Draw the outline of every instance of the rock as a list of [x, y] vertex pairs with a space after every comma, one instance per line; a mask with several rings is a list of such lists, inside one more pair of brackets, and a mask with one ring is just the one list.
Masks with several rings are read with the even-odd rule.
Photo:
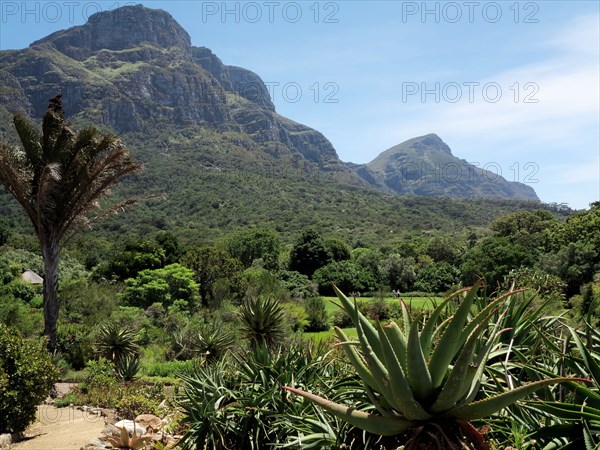
[[132, 420], [121, 420], [114, 425], [114, 427], [119, 428], [125, 428], [128, 432], [130, 436], [132, 436], [135, 428], [136, 435], [141, 436], [146, 434], [146, 428]]
[[162, 428], [163, 424], [162, 420], [158, 417], [154, 415], [148, 414], [143, 414], [136, 417], [135, 420], [136, 423], [146, 428], [149, 432], [151, 428], [152, 431], [157, 431]]
[[85, 446], [81, 447], [81, 450], [87, 450], [104, 449], [108, 449], [113, 448], [112, 445], [97, 438], [92, 440], [87, 444]]

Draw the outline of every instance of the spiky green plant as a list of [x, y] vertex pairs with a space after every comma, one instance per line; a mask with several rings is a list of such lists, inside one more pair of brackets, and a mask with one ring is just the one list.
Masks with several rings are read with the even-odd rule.
[[273, 297], [257, 296], [248, 298], [241, 306], [239, 312], [241, 323], [241, 328], [243, 333], [251, 342], [253, 348], [257, 348], [265, 346], [270, 346], [279, 341], [285, 334], [285, 323], [284, 310], [279, 301]]
[[[340, 328], [335, 329], [341, 346], [360, 377], [377, 413], [357, 410], [351, 406], [339, 404], [305, 391], [288, 386], [284, 388], [313, 402], [332, 414], [363, 430], [383, 436], [398, 436], [408, 432], [406, 449], [462, 449], [467, 448], [484, 449], [489, 448], [483, 437], [469, 421], [492, 415], [537, 390], [558, 382], [574, 380], [567, 378], [546, 379], [523, 385], [487, 398], [477, 399], [488, 356], [497, 342], [502, 330], [490, 320], [492, 313], [506, 301], [510, 293], [489, 302], [487, 306], [475, 313], [470, 313], [481, 282], [477, 282], [474, 286], [457, 292], [440, 304], [424, 322], [419, 317], [411, 322], [408, 312], [404, 306], [403, 330], [394, 321], [383, 327], [379, 322], [374, 326], [360, 313], [352, 302], [334, 286], [341, 306], [353, 319], [357, 329], [358, 341], [351, 341]], [[462, 299], [451, 318], [439, 320], [447, 304], [454, 299]]]
[[105, 357], [115, 364], [124, 357], [139, 353], [139, 348], [137, 336], [134, 330], [127, 326], [121, 326], [117, 324], [109, 323], [100, 327], [97, 337], [95, 346], [97, 351], [100, 355]]
[[116, 361], [115, 366], [115, 372], [118, 378], [123, 381], [128, 382], [132, 381], [138, 378], [138, 374], [141, 368], [141, 359], [140, 355], [136, 354], [127, 354]]

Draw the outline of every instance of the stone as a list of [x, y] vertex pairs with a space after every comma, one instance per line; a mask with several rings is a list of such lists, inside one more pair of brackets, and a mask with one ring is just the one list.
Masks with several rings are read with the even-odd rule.
[[158, 417], [154, 415], [148, 414], [143, 414], [135, 417], [135, 422], [146, 428], [146, 430], [158, 431], [162, 428], [163, 424], [162, 420]]
[[114, 425], [114, 427], [119, 428], [125, 428], [128, 432], [131, 437], [133, 435], [134, 429], [137, 436], [141, 436], [146, 434], [146, 428], [132, 420], [121, 420]]

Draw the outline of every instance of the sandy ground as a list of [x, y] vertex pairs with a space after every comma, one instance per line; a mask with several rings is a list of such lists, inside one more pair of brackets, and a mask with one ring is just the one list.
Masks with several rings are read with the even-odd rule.
[[37, 420], [25, 432], [26, 440], [13, 444], [11, 448], [17, 450], [77, 450], [99, 436], [104, 428], [104, 417], [94, 415], [72, 408], [56, 408], [51, 405], [39, 405], [37, 413]]

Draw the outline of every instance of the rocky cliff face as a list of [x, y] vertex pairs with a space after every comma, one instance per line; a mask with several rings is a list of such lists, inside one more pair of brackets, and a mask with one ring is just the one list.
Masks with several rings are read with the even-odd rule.
[[348, 172], [330, 143], [321, 133], [277, 115], [267, 89], [258, 75], [243, 68], [225, 65], [208, 48], [192, 46], [189, 35], [168, 13], [139, 6], [125, 7], [91, 16], [86, 24], [57, 32], [31, 44], [27, 50], [0, 52], [0, 78], [3, 88], [0, 92], [0, 104], [10, 112], [22, 112], [40, 118], [46, 110], [47, 99], [62, 91], [66, 114], [74, 120], [84, 120], [106, 125], [119, 133], [135, 132], [164, 125], [187, 128], [201, 126], [221, 131], [247, 133], [256, 144], [277, 147], [279, 153], [291, 156], [293, 160], [304, 160], [321, 168]]
[[[123, 134], [134, 134], [133, 142], [144, 142], [146, 147], [163, 147], [170, 138], [181, 143], [181, 135], [203, 156], [206, 164], [237, 165], [252, 161], [271, 166], [290, 167], [327, 172], [346, 185], [374, 188], [393, 194], [530, 200], [538, 198], [530, 187], [495, 177], [452, 156], [450, 148], [433, 134], [411, 140], [390, 149], [365, 166], [342, 163], [331, 143], [319, 132], [278, 115], [265, 85], [258, 75], [244, 68], [225, 65], [209, 48], [192, 46], [190, 36], [167, 12], [138, 6], [125, 7], [91, 16], [86, 24], [57, 32], [33, 43], [27, 49], [0, 52], [0, 118], [18, 111], [38, 119], [45, 113], [49, 98], [62, 91], [66, 115], [75, 123], [93, 123]], [[226, 144], [199, 142], [199, 129], [215, 133]], [[0, 122], [0, 131], [9, 129]], [[223, 149], [233, 144], [234, 150]]]
[[434, 196], [444, 196], [456, 198], [481, 198], [527, 200], [539, 201], [533, 188], [521, 183], [507, 181], [501, 175], [482, 169], [452, 155], [451, 148], [433, 133], [406, 141], [385, 151], [367, 165], [357, 165], [352, 168], [354, 172], [373, 185], [401, 195]]

